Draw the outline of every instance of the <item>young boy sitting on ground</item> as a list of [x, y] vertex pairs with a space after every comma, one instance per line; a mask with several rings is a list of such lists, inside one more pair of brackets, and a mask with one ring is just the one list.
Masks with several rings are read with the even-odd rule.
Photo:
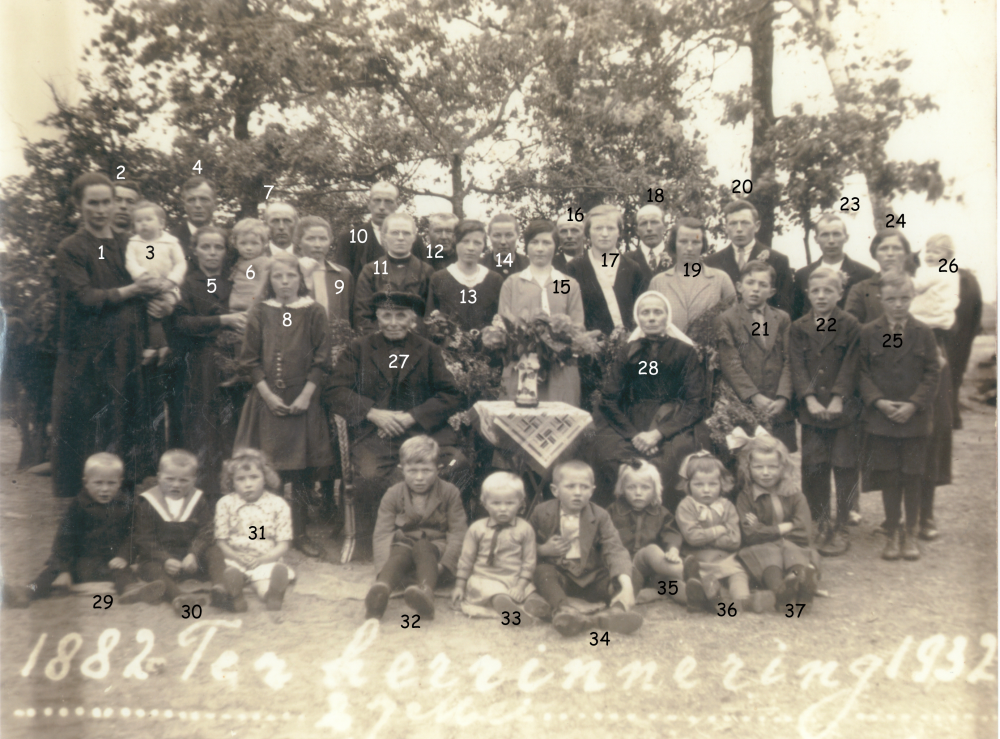
[[390, 593], [398, 587], [407, 575], [415, 575], [417, 583], [404, 589], [404, 601], [420, 616], [432, 620], [435, 614], [434, 591], [440, 575], [446, 570], [454, 576], [467, 528], [467, 520], [459, 488], [438, 478], [439, 446], [435, 440], [424, 434], [407, 439], [400, 447], [399, 458], [404, 481], [389, 487], [380, 503], [373, 536], [374, 561], [377, 578], [365, 598], [366, 618], [381, 618], [388, 603]]
[[[589, 502], [595, 487], [593, 469], [584, 462], [576, 460], [558, 465], [554, 470], [552, 488], [555, 499], [538, 504], [529, 519], [536, 533], [538, 562], [534, 573], [534, 584], [553, 610], [552, 625], [564, 636], [574, 635], [593, 625], [598, 628], [621, 633], [633, 633], [643, 624], [642, 616], [629, 610], [634, 603], [633, 585], [631, 579], [632, 561], [607, 510]], [[610, 604], [610, 608], [590, 619], [567, 603], [568, 596]]]
[[112, 453], [97, 453], [87, 459], [84, 468], [84, 490], [71, 502], [61, 522], [54, 541], [51, 556], [41, 574], [26, 589], [4, 588], [4, 604], [15, 607], [27, 607], [31, 600], [49, 597], [54, 586], [65, 586], [74, 583], [113, 580], [121, 605], [139, 601], [156, 602], [163, 596], [163, 585], [159, 583], [140, 584], [129, 567], [131, 555], [131, 526], [132, 510], [129, 499], [120, 495], [123, 472], [123, 461]]
[[221, 582], [224, 566], [222, 552], [212, 544], [213, 528], [213, 514], [211, 504], [201, 490], [195, 488], [198, 469], [197, 458], [190, 451], [173, 448], [162, 455], [159, 464], [157, 485], [141, 494], [136, 504], [135, 540], [139, 555], [139, 574], [145, 581], [162, 583], [163, 591], [179, 616], [189, 615], [194, 606], [206, 607], [209, 601], [206, 594], [183, 593], [177, 581], [194, 577]]

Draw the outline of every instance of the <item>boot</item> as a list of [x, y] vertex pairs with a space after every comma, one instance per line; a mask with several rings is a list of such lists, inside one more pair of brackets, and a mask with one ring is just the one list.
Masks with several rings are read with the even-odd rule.
[[891, 561], [898, 560], [901, 556], [901, 542], [902, 534], [901, 529], [897, 528], [888, 534], [888, 540], [886, 546], [881, 555], [883, 559]]
[[842, 527], [838, 526], [830, 530], [826, 538], [818, 548], [818, 552], [822, 555], [828, 557], [834, 557], [843, 555], [850, 549], [850, 542], [847, 537], [846, 532]]
[[584, 615], [575, 609], [567, 605], [563, 605], [555, 613], [552, 620], [553, 627], [563, 636], [572, 636], [582, 632], [587, 628], [588, 622]]
[[640, 628], [643, 622], [642, 616], [634, 611], [628, 611], [619, 603], [615, 603], [606, 610], [597, 614], [594, 621], [596, 628], [614, 633], [631, 634]]
[[390, 595], [390, 589], [387, 584], [380, 582], [375, 582], [368, 592], [365, 599], [366, 614], [365, 619], [381, 619], [386, 609]]
[[435, 614], [434, 594], [430, 588], [423, 585], [411, 585], [404, 590], [404, 600], [408, 606], [414, 609], [415, 613], [420, 616], [429, 620], [433, 619]]
[[933, 541], [939, 538], [939, 533], [933, 520], [934, 519], [927, 519], [921, 524], [918, 536], [921, 539], [925, 541]]
[[699, 579], [692, 578], [686, 582], [687, 607], [689, 611], [694, 612], [709, 610], [709, 602], [702, 583]]
[[917, 542], [917, 532], [916, 527], [911, 527], [902, 535], [901, 554], [903, 558], [909, 561], [919, 560], [921, 555]]
[[775, 594], [775, 610], [782, 612], [789, 603], [795, 603], [798, 593], [800, 583], [798, 577], [793, 573], [789, 573], [785, 577], [781, 588]]

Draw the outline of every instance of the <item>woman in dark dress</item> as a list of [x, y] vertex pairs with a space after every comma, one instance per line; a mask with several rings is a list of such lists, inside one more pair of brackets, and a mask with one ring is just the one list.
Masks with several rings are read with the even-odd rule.
[[193, 252], [198, 267], [189, 271], [181, 288], [181, 299], [174, 311], [174, 334], [176, 338], [176, 350], [184, 368], [182, 406], [183, 446], [198, 456], [199, 462], [198, 486], [213, 500], [219, 498], [222, 463], [231, 453], [241, 407], [230, 388], [221, 386], [225, 377], [221, 362], [227, 353], [220, 347], [219, 338], [224, 330], [243, 331], [246, 323], [246, 312], [230, 313], [228, 307], [231, 282], [221, 277], [226, 255], [226, 232], [216, 226], [206, 226], [199, 229], [193, 237]]
[[[939, 352], [942, 365], [934, 406], [933, 423], [921, 495], [920, 527], [918, 537], [924, 540], [935, 540], [939, 536], [933, 517], [933, 508], [936, 486], [951, 484], [952, 420], [952, 379], [941, 337], [939, 336]], [[902, 268], [913, 274], [916, 266], [908, 239], [895, 229], [883, 229], [873, 238], [870, 248], [871, 255], [879, 263], [880, 273], [853, 286], [844, 307], [863, 324], [876, 320], [883, 312], [879, 294], [881, 276], [889, 271]], [[862, 459], [862, 482], [864, 492], [879, 489]]]
[[92, 454], [104, 450], [118, 454], [125, 463], [123, 489], [130, 495], [138, 483], [156, 468], [155, 443], [141, 361], [146, 325], [147, 307], [143, 297], [157, 293], [154, 279], [144, 275], [134, 282], [125, 267], [126, 236], [112, 232], [113, 184], [105, 174], [93, 172], [79, 176], [72, 185], [72, 197], [82, 215], [81, 229], [60, 243], [56, 258], [60, 299], [60, 328], [57, 363], [53, 385], [52, 425], [53, 429], [52, 455], [53, 493], [59, 497], [74, 497], [81, 491], [84, 462]]
[[677, 489], [679, 466], [684, 457], [696, 450], [694, 427], [703, 417], [706, 409], [704, 365], [687, 337], [672, 325], [670, 303], [661, 293], [650, 291], [641, 295], [635, 303], [634, 316], [637, 327], [605, 376], [602, 401], [596, 412], [597, 430], [592, 446], [591, 458], [596, 474], [595, 502], [603, 506], [611, 502], [618, 466], [623, 461], [639, 455], [648, 459], [660, 470], [664, 493], [664, 504], [673, 511], [683, 496]]
[[445, 268], [438, 271], [431, 276], [426, 314], [438, 310], [452, 319], [464, 330], [478, 330], [490, 323], [498, 311], [500, 291], [504, 280], [500, 275], [482, 264], [481, 259], [486, 246], [486, 227], [482, 222], [475, 220], [463, 220], [455, 231], [457, 261]]

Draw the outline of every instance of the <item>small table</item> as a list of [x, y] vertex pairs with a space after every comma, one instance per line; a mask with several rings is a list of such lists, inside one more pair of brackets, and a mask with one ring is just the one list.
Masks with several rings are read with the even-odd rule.
[[481, 435], [498, 449], [512, 453], [515, 471], [521, 473], [527, 470], [534, 491], [525, 513], [526, 518], [542, 497], [542, 488], [545, 477], [560, 459], [567, 455], [582, 433], [594, 423], [589, 412], [563, 402], [541, 402], [533, 408], [518, 407], [512, 400], [477, 401], [473, 407], [478, 421], [476, 425]]

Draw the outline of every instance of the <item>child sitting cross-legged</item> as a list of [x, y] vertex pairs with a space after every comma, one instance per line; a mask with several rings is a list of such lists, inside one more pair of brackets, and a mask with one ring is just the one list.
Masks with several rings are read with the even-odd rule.
[[155, 603], [163, 597], [163, 583], [139, 583], [130, 568], [132, 507], [128, 498], [120, 494], [124, 468], [122, 460], [114, 454], [101, 452], [88, 457], [84, 467], [83, 490], [70, 503], [56, 533], [51, 555], [45, 568], [31, 584], [25, 587], [3, 586], [3, 602], [5, 607], [28, 607], [30, 601], [50, 597], [53, 587], [93, 581], [114, 581], [118, 602], [124, 604], [140, 601]]
[[[686, 602], [685, 585], [682, 575], [683, 570], [679, 551], [682, 541], [672, 513], [662, 502], [662, 484], [660, 474], [656, 467], [647, 460], [638, 459], [620, 466], [614, 492], [615, 498], [608, 511], [624, 546], [632, 557], [632, 581], [635, 592], [647, 587], [657, 588], [661, 594], [669, 594], [676, 601], [682, 604]], [[666, 582], [662, 587], [658, 587], [659, 582]]]
[[404, 601], [421, 617], [433, 619], [435, 613], [434, 592], [438, 579], [446, 570], [454, 574], [468, 525], [459, 489], [452, 484], [438, 478], [439, 445], [427, 435], [418, 435], [406, 440], [399, 448], [400, 466], [404, 480], [389, 487], [380, 503], [373, 535], [373, 552], [377, 579], [365, 597], [366, 619], [381, 618], [387, 606], [391, 592], [400, 586], [406, 576], [415, 576], [416, 582], [404, 590]]
[[135, 540], [139, 555], [139, 574], [145, 581], [162, 583], [164, 593], [178, 615], [183, 616], [196, 606], [205, 607], [209, 603], [208, 595], [182, 592], [177, 581], [190, 578], [220, 580], [224, 567], [222, 552], [212, 544], [212, 505], [203, 492], [195, 487], [198, 465], [195, 455], [184, 449], [172, 449], [164, 453], [160, 459], [156, 486], [139, 495], [136, 505]]
[[215, 516], [215, 537], [217, 545], [225, 557], [225, 571], [221, 582], [213, 587], [213, 604], [239, 612], [247, 611], [248, 606], [242, 593], [248, 580], [265, 603], [267, 610], [280, 610], [288, 583], [294, 576], [294, 571], [280, 560], [288, 550], [292, 539], [291, 513], [288, 504], [274, 492], [281, 489], [280, 478], [263, 451], [244, 447], [235, 451], [231, 459], [225, 462], [223, 467], [222, 490], [228, 493], [217, 502]]
[[[535, 530], [539, 562], [535, 568], [534, 584], [553, 610], [552, 625], [564, 636], [576, 635], [591, 626], [620, 633], [633, 633], [643, 624], [642, 616], [630, 610], [634, 602], [631, 559], [607, 511], [589, 501], [596, 485], [592, 468], [583, 461], [574, 460], [556, 466], [553, 475], [552, 491], [555, 499], [538, 504], [529, 520]], [[568, 597], [577, 597], [588, 601], [609, 604], [609, 609], [590, 619], [568, 603]]]
[[523, 481], [512, 473], [500, 471], [490, 474], [482, 484], [481, 501], [489, 516], [474, 522], [467, 530], [458, 564], [452, 601], [455, 606], [463, 600], [471, 605], [490, 606], [499, 613], [516, 611], [519, 607], [536, 618], [547, 619], [551, 613], [549, 606], [535, 591], [532, 581], [536, 564], [535, 533], [530, 524], [518, 515], [526, 500]]
[[687, 583], [688, 606], [690, 610], [714, 610], [714, 602], [720, 593], [720, 581], [726, 581], [731, 599], [737, 604], [737, 610], [759, 610], [751, 601], [748, 574], [736, 557], [741, 541], [739, 516], [733, 503], [721, 495], [733, 489], [733, 481], [721, 461], [705, 450], [687, 456], [680, 467], [681, 487], [687, 495], [679, 504], [676, 512], [678, 524], [685, 541], [684, 577]]

